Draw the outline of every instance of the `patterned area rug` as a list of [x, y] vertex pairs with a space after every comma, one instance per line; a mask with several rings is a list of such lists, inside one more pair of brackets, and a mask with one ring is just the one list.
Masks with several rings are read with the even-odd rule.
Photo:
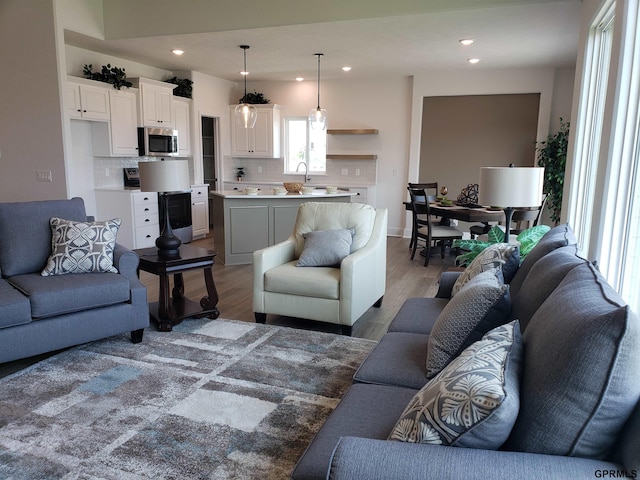
[[167, 333], [146, 329], [142, 344], [132, 345], [127, 334], [72, 348], [0, 380], [0, 478], [16, 480], [87, 479], [131, 480], [154, 479], [285, 479], [312, 438], [351, 383], [352, 374], [374, 345], [373, 341], [289, 328], [226, 320], [187, 320]]

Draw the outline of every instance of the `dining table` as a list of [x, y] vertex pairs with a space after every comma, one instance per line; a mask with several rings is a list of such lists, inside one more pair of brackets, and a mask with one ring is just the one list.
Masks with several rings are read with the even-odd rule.
[[[463, 205], [453, 204], [449, 206], [445, 206], [438, 202], [432, 202], [429, 204], [430, 214], [436, 216], [446, 219], [455, 219], [461, 221], [472, 223], [487, 223], [505, 221], [504, 211], [487, 207], [477, 206], [470, 207]], [[411, 211], [412, 207], [410, 202], [404, 202], [405, 209]]]

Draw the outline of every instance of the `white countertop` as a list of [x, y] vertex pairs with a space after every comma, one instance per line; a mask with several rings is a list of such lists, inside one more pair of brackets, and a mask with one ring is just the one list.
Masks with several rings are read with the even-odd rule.
[[309, 194], [295, 193], [288, 193], [285, 195], [276, 195], [268, 191], [264, 191], [260, 190], [257, 195], [249, 195], [240, 190], [215, 191], [211, 191], [209, 195], [225, 198], [232, 198], [236, 199], [240, 198], [249, 199], [261, 198], [278, 199], [292, 199], [322, 197], [339, 197], [356, 196], [358, 193], [343, 191], [339, 191], [336, 193], [328, 193], [323, 189], [315, 189], [314, 193]]

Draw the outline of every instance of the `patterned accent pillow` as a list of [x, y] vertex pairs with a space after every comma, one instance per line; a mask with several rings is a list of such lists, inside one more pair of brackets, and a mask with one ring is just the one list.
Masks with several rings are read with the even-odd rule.
[[73, 273], [106, 272], [117, 273], [117, 269], [113, 266], [113, 253], [115, 246], [117, 234], [122, 221], [118, 218], [100, 222], [78, 222], [52, 217], [50, 221], [52, 236], [52, 250], [47, 264], [41, 274], [43, 276], [59, 275]]
[[305, 241], [303, 249], [299, 258], [296, 264], [299, 267], [317, 267], [321, 266], [334, 267], [338, 267], [341, 261], [351, 253], [351, 247], [355, 230], [353, 229], [345, 229], [341, 230], [322, 230], [314, 231], [303, 234]]
[[519, 266], [519, 249], [517, 245], [500, 243], [491, 245], [477, 255], [456, 280], [452, 289], [451, 296], [454, 297], [466, 283], [478, 274], [484, 271], [500, 267], [502, 271], [504, 282], [509, 283], [515, 274]]
[[429, 337], [426, 360], [427, 378], [432, 378], [465, 349], [474, 342], [481, 339], [486, 332], [508, 321], [511, 309], [511, 302], [508, 285], [503, 284], [494, 269], [483, 272], [477, 275], [464, 285], [460, 292], [448, 302], [436, 320]]
[[417, 393], [409, 403], [389, 436], [389, 440], [484, 449], [498, 449], [508, 438], [519, 412], [519, 380], [522, 363], [523, 347], [518, 320], [489, 331], [481, 340], [469, 347]]

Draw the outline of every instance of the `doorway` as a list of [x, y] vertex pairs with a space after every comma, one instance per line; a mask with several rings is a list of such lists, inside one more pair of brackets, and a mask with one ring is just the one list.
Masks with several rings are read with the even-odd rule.
[[201, 116], [202, 148], [203, 175], [204, 183], [209, 184], [211, 190], [218, 190], [217, 179], [216, 163], [217, 159], [216, 155], [217, 149], [217, 127], [218, 117]]

